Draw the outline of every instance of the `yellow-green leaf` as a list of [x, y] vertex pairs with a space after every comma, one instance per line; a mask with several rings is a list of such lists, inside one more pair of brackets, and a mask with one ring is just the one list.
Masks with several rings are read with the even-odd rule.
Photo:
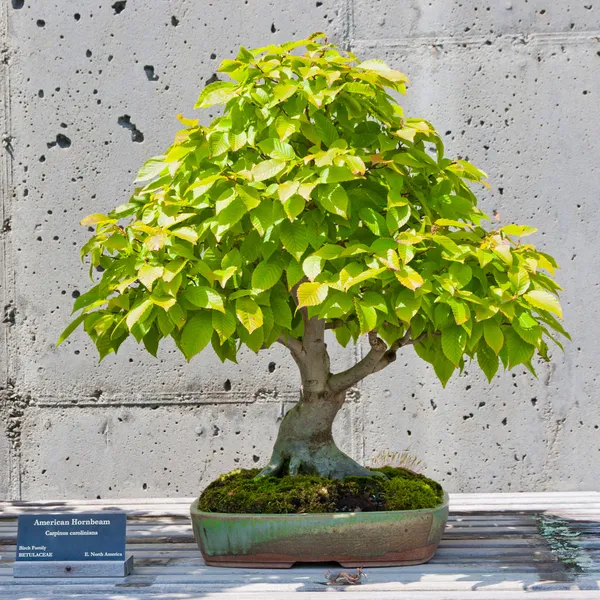
[[256, 302], [247, 296], [236, 299], [236, 314], [239, 320], [248, 332], [251, 333], [263, 325], [263, 315], [262, 311]]
[[198, 236], [197, 232], [193, 229], [189, 227], [182, 227], [171, 231], [171, 234], [176, 237], [183, 239], [191, 243], [195, 244], [198, 240]]
[[129, 312], [126, 317], [126, 323], [129, 330], [131, 330], [134, 325], [139, 322], [143, 322], [149, 315], [153, 307], [153, 303], [150, 299], [146, 299]]
[[375, 308], [367, 305], [356, 300], [355, 305], [355, 310], [359, 320], [360, 328], [360, 333], [364, 334], [375, 329], [377, 322], [377, 314]]
[[403, 285], [412, 290], [416, 290], [418, 288], [423, 285], [424, 281], [420, 274], [416, 271], [407, 265], [404, 265], [399, 271], [395, 271], [394, 273], [396, 277]]
[[116, 219], [111, 219], [106, 215], [97, 213], [86, 216], [82, 219], [80, 223], [83, 226], [89, 226], [96, 225], [101, 223], [110, 222], [116, 223]]
[[138, 279], [150, 292], [152, 288], [154, 281], [155, 281], [163, 276], [164, 268], [165, 267], [159, 266], [143, 265], [138, 272]]
[[190, 285], [183, 291], [183, 297], [194, 305], [200, 308], [208, 308], [222, 312], [225, 312], [223, 297], [215, 290], [206, 286], [196, 286]]
[[259, 182], [274, 177], [286, 167], [286, 163], [281, 160], [271, 159], [259, 163], [254, 166], [251, 171], [252, 172], [253, 180]]
[[327, 284], [315, 282], [304, 282], [298, 288], [298, 307], [310, 306], [314, 306], [322, 303], [326, 299], [328, 292], [328, 288]]
[[530, 305], [547, 311], [556, 315], [560, 318], [562, 318], [562, 311], [558, 299], [549, 292], [541, 290], [532, 290], [523, 296]]

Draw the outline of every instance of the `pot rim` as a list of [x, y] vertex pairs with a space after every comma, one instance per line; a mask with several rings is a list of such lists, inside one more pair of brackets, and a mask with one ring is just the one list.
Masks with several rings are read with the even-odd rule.
[[197, 507], [200, 498], [195, 499], [190, 506], [190, 510], [191, 514], [201, 517], [232, 518], [262, 518], [271, 519], [284, 517], [291, 518], [327, 517], [332, 518], [355, 517], [369, 515], [392, 515], [409, 514], [413, 515], [422, 513], [426, 514], [447, 508], [449, 504], [449, 497], [448, 492], [444, 490], [442, 503], [432, 508], [415, 509], [388, 511], [331, 512], [323, 513], [230, 513], [208, 512], [200, 511]]

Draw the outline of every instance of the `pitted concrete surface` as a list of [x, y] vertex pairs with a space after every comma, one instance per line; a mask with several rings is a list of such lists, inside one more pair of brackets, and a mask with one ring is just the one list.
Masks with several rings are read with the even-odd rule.
[[[279, 348], [256, 355], [246, 351], [239, 365], [221, 364], [210, 349], [187, 365], [173, 345], [165, 344], [155, 360], [132, 341], [98, 365], [94, 347], [80, 331], [58, 349], [53, 345], [69, 318], [72, 300], [90, 284], [86, 267], [79, 262], [79, 248], [89, 234], [77, 224], [85, 214], [107, 210], [127, 200], [139, 164], [164, 150], [180, 127], [175, 115], [194, 116], [192, 107], [202, 86], [214, 79], [217, 64], [243, 46], [254, 47], [327, 30], [330, 38], [366, 58], [383, 58], [413, 81], [403, 105], [407, 114], [428, 118], [444, 136], [449, 154], [468, 158], [490, 175], [491, 190], [480, 189], [481, 207], [504, 223], [516, 221], [539, 227], [532, 241], [554, 253], [564, 268], [557, 277], [566, 290], [563, 298], [566, 326], [575, 338], [563, 354], [554, 350], [552, 363], [539, 366], [539, 380], [523, 371], [499, 374], [489, 386], [473, 364], [442, 389], [429, 366], [421, 363], [410, 350], [395, 364], [362, 383], [336, 422], [337, 437], [345, 450], [366, 463], [381, 450], [407, 450], [421, 458], [423, 472], [437, 478], [451, 491], [538, 491], [600, 489], [600, 406], [596, 393], [600, 344], [598, 289], [600, 250], [598, 235], [600, 104], [600, 4], [595, 0], [520, 1], [330, 0], [195, 2], [191, 0], [56, 3], [45, 0], [11, 0], [2, 6], [0, 123], [2, 127], [0, 249], [3, 310], [0, 362], [0, 497], [16, 499], [123, 497], [192, 495], [223, 470], [260, 465], [267, 460], [281, 414], [297, 397], [298, 377], [292, 360]], [[340, 349], [331, 341], [334, 369], [344, 369], [360, 358], [362, 349]]]

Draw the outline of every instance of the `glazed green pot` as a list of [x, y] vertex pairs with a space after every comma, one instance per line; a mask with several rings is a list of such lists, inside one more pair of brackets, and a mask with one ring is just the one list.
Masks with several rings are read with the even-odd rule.
[[197, 499], [191, 506], [191, 516], [195, 538], [207, 565], [215, 566], [257, 568], [288, 568], [297, 562], [337, 562], [345, 567], [414, 565], [426, 562], [433, 557], [444, 531], [448, 515], [448, 496], [445, 492], [443, 503], [434, 508], [417, 510], [340, 513], [289, 514], [254, 514], [208, 513], [199, 511]]

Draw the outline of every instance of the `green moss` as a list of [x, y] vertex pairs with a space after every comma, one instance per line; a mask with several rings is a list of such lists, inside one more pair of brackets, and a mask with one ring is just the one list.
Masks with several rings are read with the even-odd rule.
[[261, 469], [243, 470], [239, 469], [221, 476], [207, 487], [200, 497], [199, 510], [207, 512], [270, 514], [316, 513], [394, 510], [404, 510], [435, 507], [443, 501], [443, 489], [438, 483], [424, 476], [401, 468], [383, 467], [376, 470], [385, 474], [387, 478], [361, 477], [350, 477], [339, 481], [312, 475], [254, 478]]

